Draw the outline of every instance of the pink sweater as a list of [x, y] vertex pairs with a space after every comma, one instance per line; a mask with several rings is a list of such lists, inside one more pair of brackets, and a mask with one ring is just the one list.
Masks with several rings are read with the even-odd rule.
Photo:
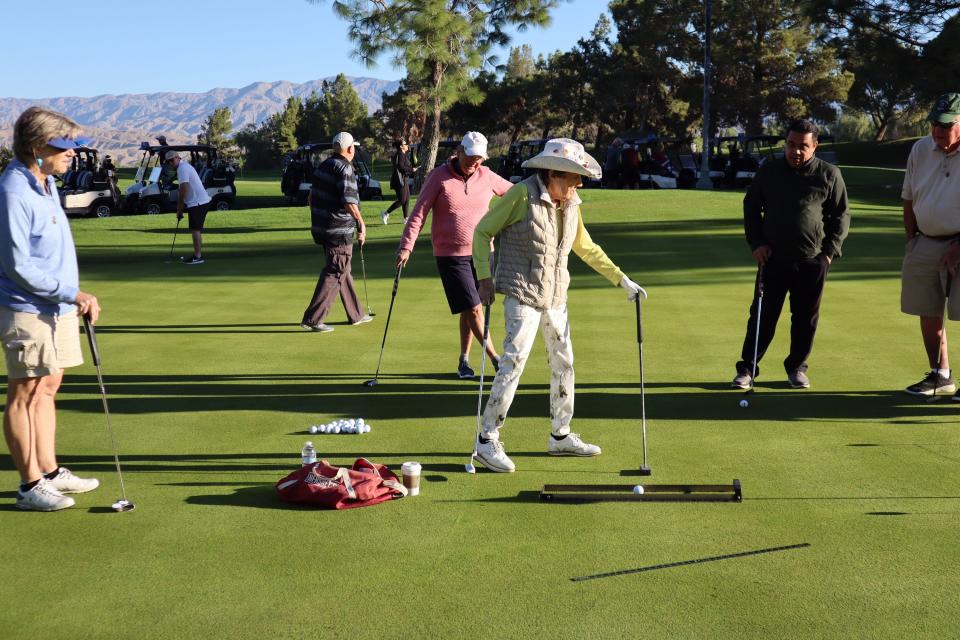
[[449, 161], [442, 166], [436, 168], [429, 174], [417, 199], [415, 208], [406, 222], [399, 249], [412, 251], [428, 212], [432, 209], [434, 215], [431, 224], [433, 250], [434, 256], [472, 256], [473, 232], [480, 219], [486, 214], [493, 195], [501, 196], [514, 185], [485, 166], [480, 166], [475, 173], [466, 180], [453, 170]]

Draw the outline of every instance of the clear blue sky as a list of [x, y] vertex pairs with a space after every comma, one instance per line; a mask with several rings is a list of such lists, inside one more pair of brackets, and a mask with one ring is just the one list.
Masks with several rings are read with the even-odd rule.
[[[35, 98], [172, 91], [203, 92], [217, 87], [238, 88], [256, 81], [286, 80], [297, 83], [342, 73], [393, 80], [404, 76], [403, 70], [392, 67], [387, 56], [371, 69], [351, 59], [345, 22], [335, 16], [329, 1], [317, 6], [302, 0], [167, 0], [159, 2], [120, 0], [46, 0], [42, 3], [4, 2], [0, 75], [0, 97]], [[607, 0], [562, 0], [548, 29], [530, 29], [515, 36], [512, 44], [531, 44], [535, 55], [570, 49], [579, 38], [587, 36], [601, 13], [606, 10]]]

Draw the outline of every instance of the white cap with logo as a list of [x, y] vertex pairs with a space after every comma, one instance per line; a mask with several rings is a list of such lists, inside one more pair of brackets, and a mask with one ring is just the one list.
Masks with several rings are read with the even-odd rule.
[[355, 141], [352, 135], [348, 132], [341, 132], [334, 136], [332, 143], [335, 149], [344, 150], [354, 146]]
[[468, 132], [463, 138], [461, 144], [464, 150], [465, 155], [470, 156], [480, 156], [488, 160], [487, 149], [487, 140], [480, 132]]

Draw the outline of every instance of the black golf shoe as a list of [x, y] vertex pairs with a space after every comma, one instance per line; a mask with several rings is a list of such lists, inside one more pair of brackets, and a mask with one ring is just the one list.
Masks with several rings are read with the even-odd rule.
[[911, 395], [920, 396], [929, 396], [954, 393], [957, 389], [952, 377], [945, 377], [941, 375], [935, 370], [930, 370], [922, 380], [906, 388], [905, 392]]
[[804, 388], [810, 388], [810, 380], [803, 370], [795, 370], [792, 372], [788, 373], [788, 382], [791, 387], [795, 389]]
[[470, 366], [467, 360], [463, 358], [461, 358], [458, 363], [458, 367], [457, 374], [460, 379], [471, 379], [475, 377], [475, 372]]

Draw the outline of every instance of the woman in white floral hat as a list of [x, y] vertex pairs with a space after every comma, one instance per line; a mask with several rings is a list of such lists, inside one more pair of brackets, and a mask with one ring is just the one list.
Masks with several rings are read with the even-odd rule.
[[559, 138], [548, 141], [541, 153], [523, 163], [523, 167], [537, 169], [536, 173], [516, 185], [494, 204], [476, 227], [473, 245], [473, 257], [478, 277], [481, 301], [488, 305], [494, 301], [494, 288], [489, 266], [490, 239], [499, 236], [500, 246], [495, 289], [504, 295], [505, 335], [499, 366], [485, 409], [477, 445], [477, 459], [491, 471], [514, 472], [515, 466], [506, 453], [499, 436], [519, 383], [519, 379], [539, 328], [546, 344], [550, 369], [551, 434], [548, 440], [548, 452], [553, 455], [595, 456], [601, 453], [600, 447], [583, 442], [570, 428], [574, 404], [573, 354], [567, 314], [567, 292], [570, 280], [567, 264], [571, 250], [613, 285], [624, 288], [632, 302], [639, 295], [646, 297], [644, 290], [624, 274], [591, 239], [583, 223], [577, 191], [584, 176], [600, 179], [601, 167], [575, 140]]

